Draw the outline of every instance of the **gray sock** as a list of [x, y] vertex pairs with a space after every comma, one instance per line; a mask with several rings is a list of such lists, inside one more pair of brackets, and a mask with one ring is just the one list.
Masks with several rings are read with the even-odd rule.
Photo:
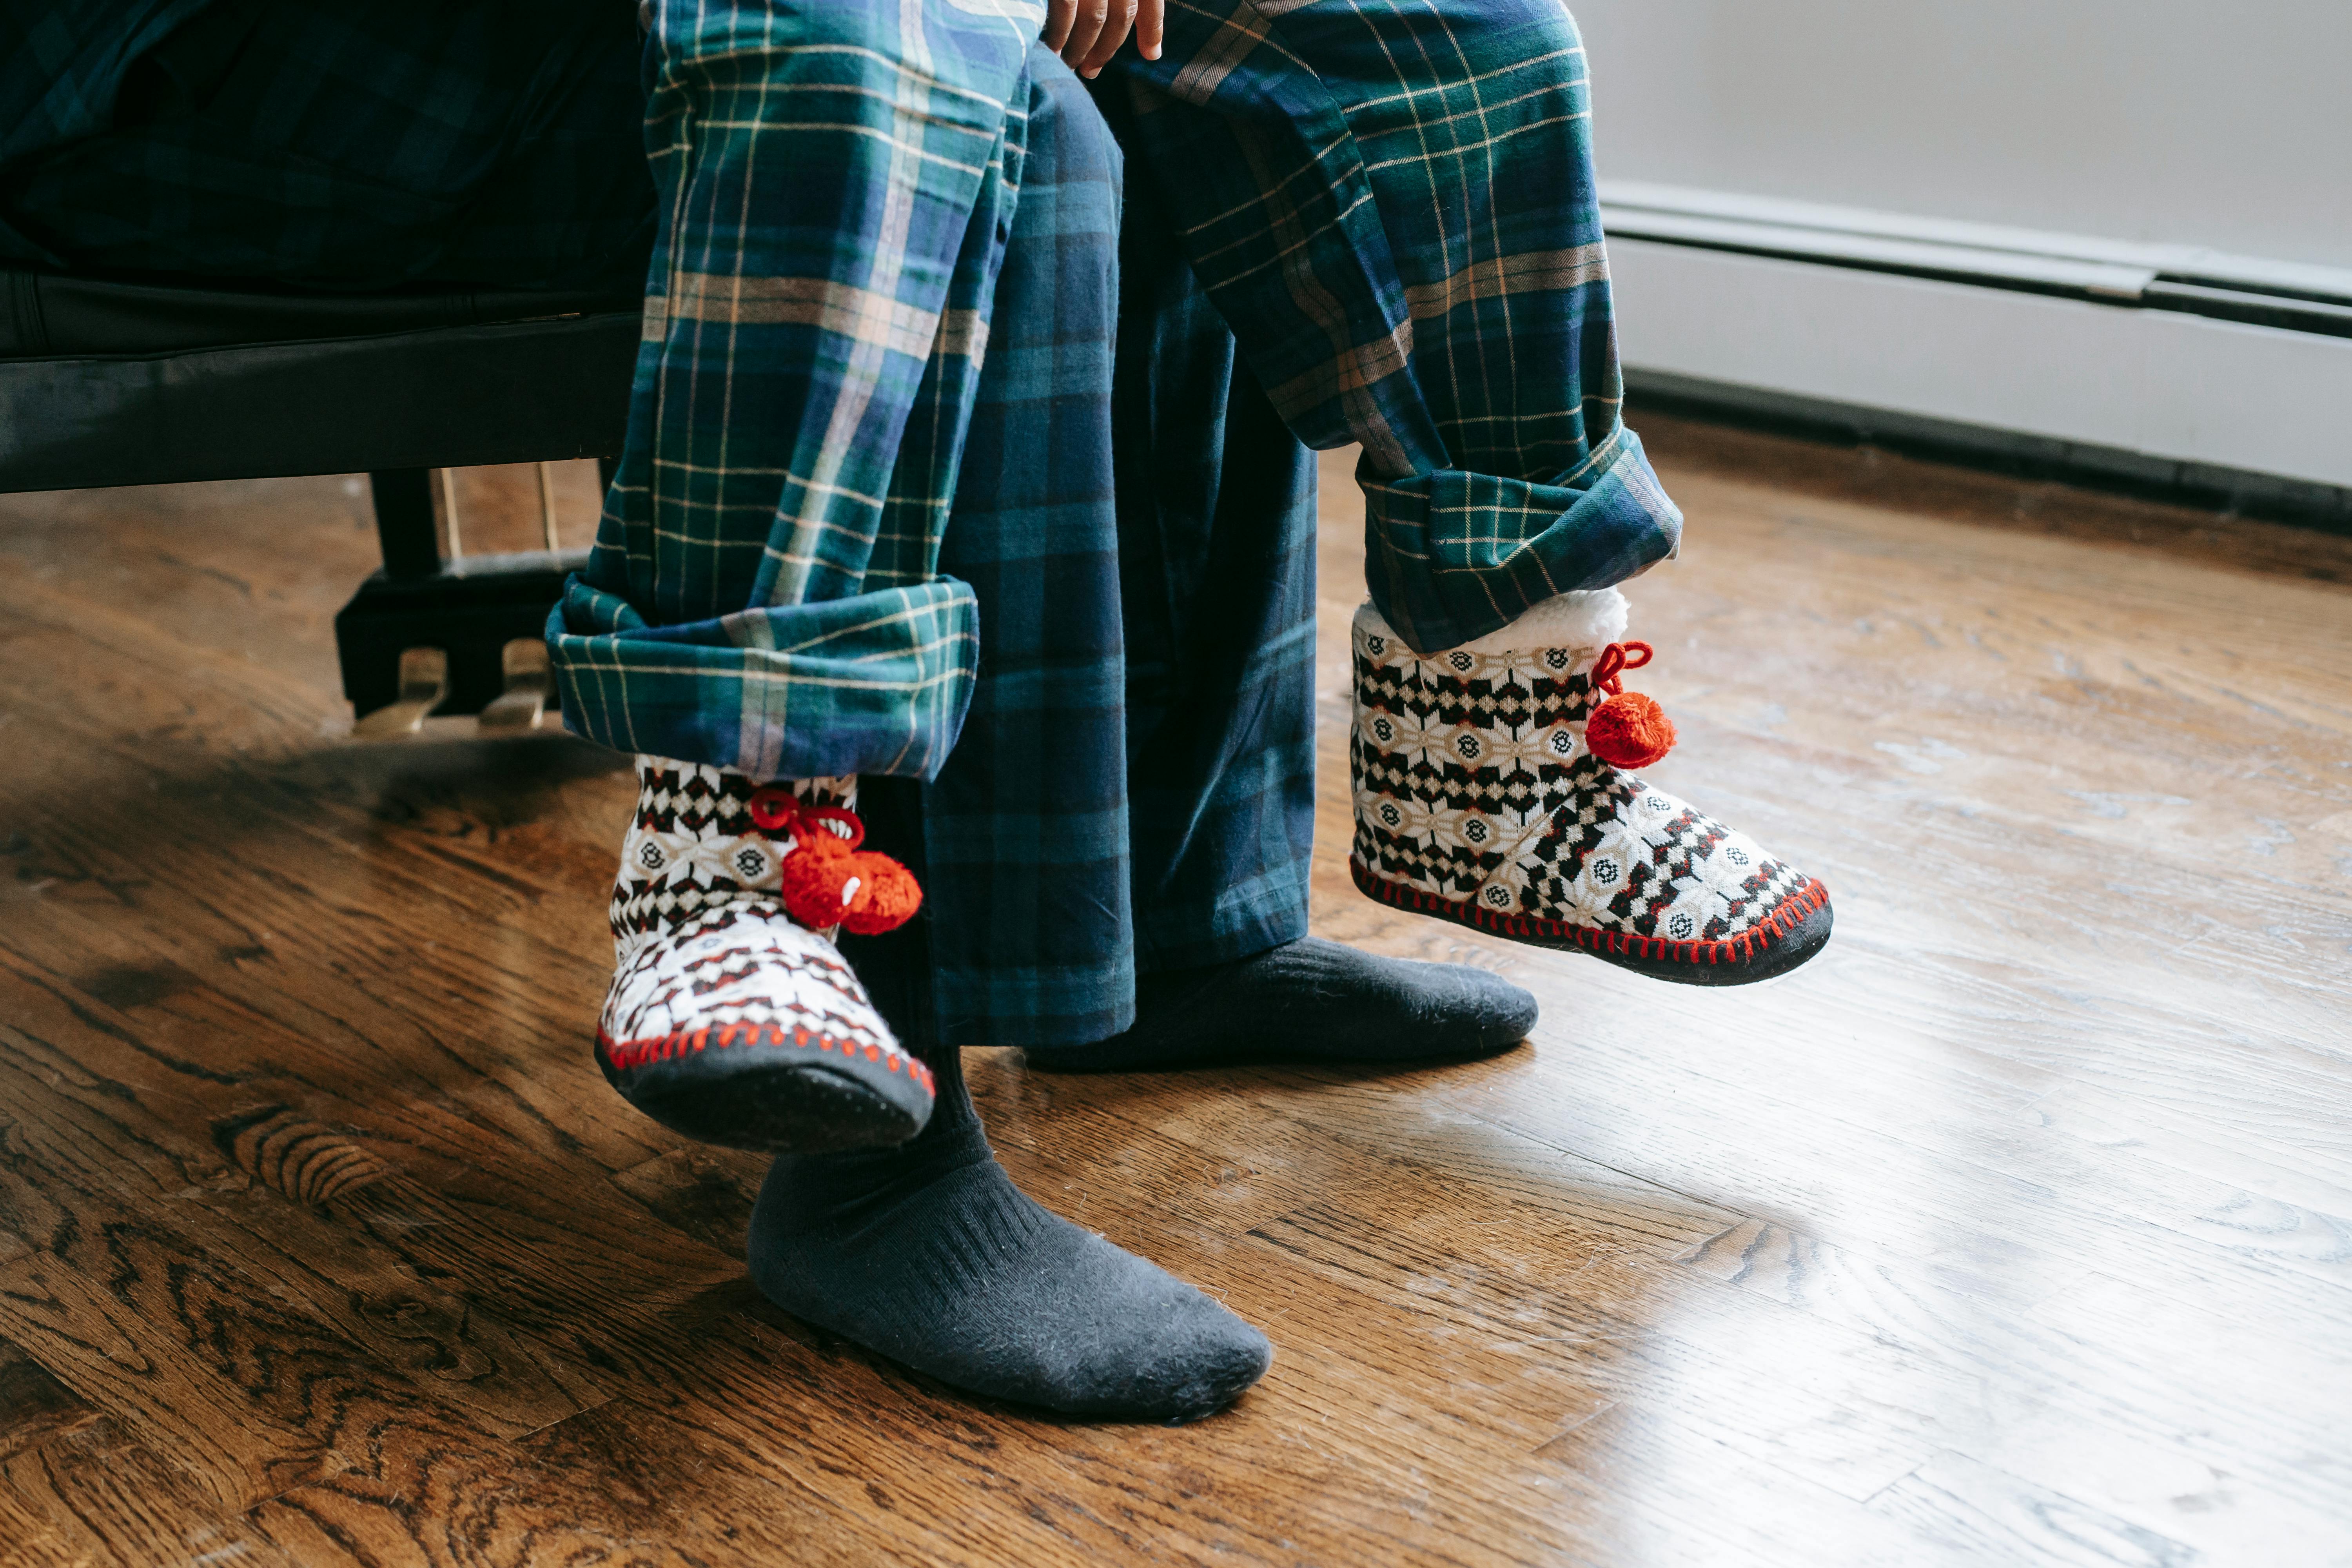
[[1265, 1373], [1272, 1351], [1263, 1335], [1190, 1285], [1040, 1206], [1018, 1191], [992, 1155], [951, 1049], [927, 1057], [936, 1075], [937, 1105], [926, 1130], [898, 1150], [778, 1157], [766, 1179], [751, 1221], [750, 1262], [754, 1283], [782, 1310], [965, 1391], [1083, 1415], [1179, 1422], [1216, 1412]]
[[1025, 1051], [1029, 1065], [1049, 1071], [1121, 1071], [1177, 1068], [1239, 1062], [1333, 1061], [1391, 1063], [1471, 1058], [1496, 1054], [1521, 1041], [1537, 1020], [1537, 1003], [1528, 992], [1476, 968], [1383, 958], [1322, 939], [1309, 936], [1246, 958], [1201, 968], [1147, 976], [1138, 985], [1138, 1020], [1127, 1032], [1095, 1045]]
[[[899, 931], [875, 939], [845, 938], [840, 945], [898, 1037], [934, 1071], [935, 1106], [925, 1130], [899, 1148], [778, 1157], [754, 1205], [749, 1247], [751, 1279], [782, 1310], [962, 1390], [1081, 1415], [1176, 1422], [1210, 1415], [1263, 1376], [1273, 1352], [1263, 1334], [1191, 1286], [1037, 1205], [1017, 1190], [990, 1151], [961, 1072], [959, 1051], [936, 1045], [926, 911]], [[922, 846], [910, 781], [868, 780], [865, 813], [870, 839], [912, 866]]]

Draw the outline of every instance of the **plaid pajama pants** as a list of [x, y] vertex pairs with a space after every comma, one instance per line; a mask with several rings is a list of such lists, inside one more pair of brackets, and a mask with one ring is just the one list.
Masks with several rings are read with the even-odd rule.
[[[718, 761], [769, 775], [935, 774], [954, 742], [977, 664], [975, 602], [936, 562], [1021, 187], [1036, 86], [1024, 6], [1014, 0], [906, 0], [897, 6], [671, 0], [659, 11], [647, 139], [662, 206], [631, 433], [597, 560], [550, 626], [567, 711], [583, 732], [614, 746]], [[1621, 417], [1614, 334], [1591, 171], [1583, 53], [1567, 13], [1549, 0], [1176, 0], [1161, 61], [1120, 57], [1108, 78], [1130, 160], [1154, 172], [1181, 247], [1285, 423], [1312, 447], [1362, 443], [1373, 599], [1406, 639], [1427, 651], [1495, 630], [1547, 596], [1620, 581], [1674, 549], [1681, 522]]]
[[[1118, 57], [1087, 103], [1066, 71], [1031, 45], [1038, 16], [1024, 0], [901, 0], [900, 5], [663, 3], [641, 99], [656, 236], [629, 436], [594, 554], [549, 626], [568, 723], [604, 743], [793, 776], [853, 772], [921, 784], [935, 992], [950, 1037], [968, 1043], [1083, 1043], [1125, 1026], [1135, 971], [1255, 952], [1303, 931], [1311, 803], [1312, 478], [1301, 447], [1361, 443], [1373, 597], [1407, 639], [1426, 649], [1484, 634], [1558, 591], [1615, 583], [1673, 550], [1680, 521], [1621, 422], [1609, 297], [1591, 180], [1582, 54], [1564, 10], [1531, 0], [1175, 0], [1161, 62]], [[619, 212], [644, 173], [583, 157], [615, 76], [610, 41], [572, 68], [596, 94], [521, 96], [556, 131], [509, 143], [538, 157], [532, 210]], [[308, 221], [173, 237], [195, 267], [344, 284], [356, 258], [399, 254], [359, 201]], [[521, 281], [581, 263], [581, 232], [451, 221], [413, 243], [436, 258], [408, 275]], [[430, 194], [482, 143], [446, 111], [511, 89], [463, 80], [465, 49], [435, 58], [433, 136], [363, 140], [401, 152], [403, 187]], [[121, 198], [95, 237], [136, 268], [139, 216], [185, 176], [180, 150], [142, 163], [142, 131], [106, 148]], [[334, 56], [336, 5], [236, 0], [249, 14], [309, 13], [299, 68]], [[468, 7], [414, 8], [351, 59], [415, 44], [427, 14], [462, 30]], [[212, 189], [236, 190], [236, 156], [207, 142]], [[63, 205], [40, 239], [75, 259]], [[68, 96], [85, 119], [104, 92], [85, 79]], [[295, 187], [266, 170], [264, 205]], [[328, 255], [317, 235], [363, 239]]]

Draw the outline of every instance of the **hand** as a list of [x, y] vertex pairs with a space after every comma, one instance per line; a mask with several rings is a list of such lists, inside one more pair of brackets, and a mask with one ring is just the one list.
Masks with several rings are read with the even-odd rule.
[[1047, 16], [1041, 39], [1083, 77], [1094, 79], [1132, 32], [1142, 58], [1158, 59], [1161, 52], [1165, 0], [1047, 0]]

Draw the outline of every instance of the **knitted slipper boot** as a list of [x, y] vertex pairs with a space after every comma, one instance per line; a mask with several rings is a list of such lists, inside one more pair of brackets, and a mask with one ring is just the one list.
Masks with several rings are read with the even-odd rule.
[[892, 928], [912, 914], [920, 894], [903, 867], [856, 847], [864, 830], [851, 813], [856, 778], [793, 781], [763, 786], [734, 770], [640, 755], [640, 795], [611, 902], [617, 970], [600, 1023], [595, 1056], [607, 1079], [636, 1109], [694, 1140], [766, 1152], [813, 1152], [902, 1143], [924, 1126], [933, 1100], [930, 1069], [901, 1049], [828, 934], [838, 924], [866, 934]]
[[1350, 754], [1357, 823], [1350, 866], [1359, 888], [1373, 898], [1544, 947], [1578, 949], [1656, 978], [1716, 986], [1759, 981], [1795, 968], [1826, 942], [1832, 922], [1825, 888], [1722, 825], [1624, 770], [1654, 763], [1673, 743], [1673, 727], [1648, 697], [1622, 690], [1622, 671], [1649, 663], [1648, 645], [1622, 642], [1626, 602], [1614, 589], [1560, 595], [1490, 637], [1423, 658], [1406, 646], [1369, 603], [1357, 612], [1352, 635], [1356, 700]]

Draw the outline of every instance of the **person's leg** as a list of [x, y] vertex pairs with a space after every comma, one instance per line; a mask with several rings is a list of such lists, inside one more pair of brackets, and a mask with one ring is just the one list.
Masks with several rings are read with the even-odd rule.
[[1682, 522], [1620, 418], [1621, 383], [1592, 160], [1584, 54], [1571, 18], [1555, 0], [1352, 0], [1279, 8], [1241, 0], [1171, 8], [1160, 61], [1121, 56], [1111, 69], [1135, 100], [1129, 155], [1158, 174], [1184, 249], [1283, 418], [1312, 447], [1360, 445], [1372, 602], [1417, 648], [1442, 649], [1496, 630], [1559, 592], [1608, 586], [1672, 552]]
[[626, 440], [594, 552], [550, 618], [550, 646], [567, 728], [639, 757], [642, 785], [612, 904], [617, 969], [598, 1032], [599, 1067], [631, 1102], [689, 1137], [768, 1150], [898, 1142], [920, 1127], [931, 1100], [928, 1070], [898, 1050], [823, 929], [880, 930], [904, 916], [913, 890], [897, 868], [839, 852], [857, 776], [934, 774], [953, 745], [972, 689], [978, 630], [971, 588], [937, 572], [939, 541], [974, 394], [1024, 149], [1027, 49], [1002, 20], [943, 5], [885, 8], [783, 3], [664, 5], [653, 16], [646, 133], [660, 217]]
[[1371, 600], [1356, 630], [1356, 879], [1372, 897], [1539, 944], [1580, 949], [1664, 978], [1714, 984], [1768, 977], [1818, 952], [1831, 927], [1822, 886], [1624, 770], [1655, 762], [1673, 734], [1654, 704], [1618, 688], [1651, 650], [1622, 642], [1622, 601], [1612, 585], [1671, 553], [1682, 524], [1619, 414], [1621, 386], [1592, 163], [1583, 48], [1567, 12], [1552, 0], [1347, 0], [1296, 8], [1218, 0], [1172, 12], [1160, 61], [1122, 56], [1111, 72], [1132, 96], [1130, 160], [1159, 174], [1186, 253], [1290, 428], [1318, 447], [1360, 442]]
[[980, 659], [970, 711], [954, 750], [922, 792], [921, 818], [936, 1005], [943, 1037], [966, 1046], [1099, 1039], [1132, 1018], [1135, 954], [1130, 879], [1125, 673], [1109, 402], [1118, 310], [1116, 236], [1119, 222], [1120, 160], [1092, 107], [1055, 64], [1034, 99], [1013, 229], [994, 300], [981, 391], [966, 426], [950, 516], [939, 542], [938, 571], [970, 586], [980, 611]]
[[[1152, 168], [1129, 163], [1120, 235], [1120, 334], [1113, 397], [1120, 612], [1127, 648], [1125, 695], [1137, 979], [1133, 1024], [1113, 1037], [1024, 1039], [1029, 1065], [1051, 1070], [1129, 1070], [1282, 1059], [1436, 1060], [1487, 1054], [1518, 1042], [1535, 1020], [1531, 996], [1480, 970], [1385, 959], [1306, 934], [1314, 804], [1315, 474], [1311, 456], [1275, 413], [1187, 262]], [[1115, 133], [1134, 134], [1122, 94], [1097, 93]]]
[[[1182, 253], [1158, 177], [1146, 162], [1129, 162], [1121, 221], [1121, 333], [1112, 395], [1122, 617], [1129, 649], [1126, 689], [1139, 968], [1148, 973], [1194, 968], [1261, 952], [1305, 935], [1313, 831], [1316, 477], [1312, 456], [1276, 416]], [[1118, 93], [1096, 93], [1115, 134], [1132, 141], [1131, 121]]]
[[933, 894], [925, 910], [900, 931], [841, 944], [896, 1034], [936, 1074], [937, 1105], [922, 1132], [899, 1149], [779, 1157], [753, 1214], [749, 1258], [759, 1288], [785, 1310], [963, 1389], [1080, 1415], [1180, 1420], [1216, 1410], [1264, 1373], [1270, 1352], [1262, 1336], [1189, 1285], [1041, 1207], [1016, 1190], [992, 1155], [961, 1076], [960, 1046], [975, 1037], [1065, 1037], [1116, 1028], [1129, 1002], [1116, 542], [1110, 498], [1108, 379], [1115, 306], [1112, 237], [1118, 223], [1117, 152], [1074, 77], [1040, 48], [1021, 186], [942, 565], [967, 574], [979, 599], [986, 652], [968, 730], [938, 781], [866, 780], [863, 805], [872, 842], [914, 865]]
[[1036, 1066], [1104, 1068], [1294, 1056], [1429, 1059], [1502, 1048], [1523, 1037], [1534, 1009], [1524, 991], [1470, 972], [1379, 959], [1303, 935], [1312, 832], [1313, 467], [1236, 360], [1233, 337], [1192, 279], [1148, 174], [1127, 187], [1119, 224], [1116, 365], [1108, 330], [1115, 312], [1081, 205], [1027, 182], [1000, 287], [983, 394], [971, 416], [939, 570], [972, 585], [982, 623], [981, 673], [961, 739], [922, 799], [933, 963], [942, 1035], [961, 1044], [1021, 1045]]

